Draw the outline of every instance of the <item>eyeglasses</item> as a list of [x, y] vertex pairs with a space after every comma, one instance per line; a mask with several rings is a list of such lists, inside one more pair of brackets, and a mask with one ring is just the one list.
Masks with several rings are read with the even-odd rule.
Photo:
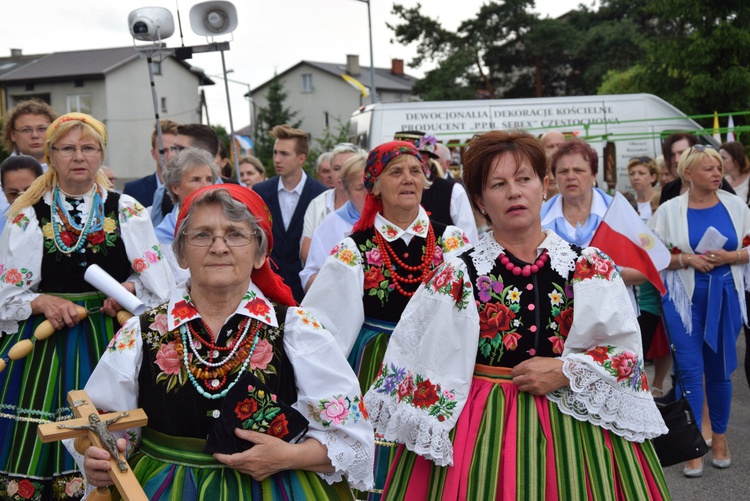
[[14, 131], [20, 134], [27, 135], [32, 134], [35, 130], [38, 135], [44, 135], [49, 127], [47, 126], [39, 126], [35, 128], [30, 127], [26, 127], [19, 129], [14, 129]]
[[61, 156], [66, 157], [73, 157], [76, 152], [79, 148], [83, 156], [88, 157], [94, 156], [101, 152], [101, 149], [91, 145], [85, 145], [80, 147], [69, 145], [67, 146], [57, 147], [53, 147], [50, 149], [57, 151]]
[[631, 158], [630, 157], [630, 161], [638, 161], [642, 163], [648, 163], [652, 162], [652, 158], [648, 156], [640, 156]]
[[188, 230], [183, 232], [187, 239], [187, 243], [193, 246], [200, 247], [208, 247], [212, 246], [216, 238], [222, 238], [225, 244], [230, 247], [242, 247], [251, 244], [253, 239], [257, 234], [256, 232], [246, 233], [239, 231], [231, 231], [223, 235], [215, 235], [204, 230]]
[[16, 198], [24, 194], [25, 194], [26, 191], [22, 191], [8, 190], [9, 191], [4, 190], [3, 191], [6, 196], [6, 198]]
[[173, 153], [179, 153], [188, 148], [186, 146], [178, 145], [173, 145], [168, 149]]

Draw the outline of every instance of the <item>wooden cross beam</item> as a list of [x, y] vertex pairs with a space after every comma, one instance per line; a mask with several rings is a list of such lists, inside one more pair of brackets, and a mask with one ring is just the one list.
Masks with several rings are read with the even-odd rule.
[[[106, 444], [102, 444], [100, 436], [91, 429], [97, 427], [97, 419], [111, 431], [115, 431], [145, 426], [148, 420], [144, 411], [140, 409], [124, 412], [117, 412], [100, 415], [84, 390], [73, 390], [68, 393], [68, 402], [77, 418], [66, 421], [42, 424], [37, 427], [37, 434], [43, 443], [88, 436], [89, 441], [95, 446], [107, 449]], [[110, 457], [111, 466], [109, 473], [116, 487], [125, 501], [148, 501], [147, 497], [122, 455], [118, 450], [117, 457]]]

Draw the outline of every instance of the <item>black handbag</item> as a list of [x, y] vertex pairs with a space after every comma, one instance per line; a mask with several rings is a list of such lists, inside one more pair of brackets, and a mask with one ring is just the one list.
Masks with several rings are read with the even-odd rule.
[[677, 377], [682, 392], [679, 398], [671, 402], [665, 403], [657, 403], [657, 407], [662, 415], [666, 425], [669, 430], [667, 434], [652, 439], [653, 446], [662, 466], [669, 466], [704, 456], [708, 451], [708, 447], [698, 426], [691, 408], [686, 396], [685, 389], [676, 359], [674, 346], [671, 342], [668, 327], [664, 318], [662, 317], [665, 332], [669, 344], [673, 362], [674, 371]]

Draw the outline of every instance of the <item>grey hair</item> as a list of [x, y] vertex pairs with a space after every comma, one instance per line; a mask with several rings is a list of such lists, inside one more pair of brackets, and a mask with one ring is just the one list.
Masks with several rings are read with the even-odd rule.
[[210, 167], [213, 175], [214, 183], [218, 178], [218, 168], [212, 155], [207, 151], [197, 148], [191, 147], [183, 150], [176, 156], [171, 157], [169, 161], [166, 165], [162, 174], [165, 191], [175, 205], [179, 202], [171, 187], [178, 186], [185, 172], [193, 168], [206, 165]]
[[231, 221], [238, 223], [247, 223], [258, 238], [258, 248], [259, 256], [265, 256], [267, 253], [269, 241], [267, 236], [260, 226], [257, 219], [249, 210], [245, 204], [233, 198], [228, 190], [220, 188], [216, 188], [207, 191], [197, 196], [191, 205], [186, 215], [177, 227], [172, 247], [174, 254], [179, 258], [183, 258], [186, 241], [185, 233], [196, 210], [201, 207], [211, 205], [220, 205], [225, 216]]
[[354, 144], [350, 143], [337, 143], [331, 151], [331, 159], [337, 155], [347, 153], [361, 154], [362, 155], [367, 156], [367, 152], [361, 148]]
[[316, 172], [319, 172], [321, 164], [325, 162], [331, 163], [329, 162], [331, 161], [333, 156], [331, 152], [325, 152], [321, 154], [317, 157], [316, 164]]

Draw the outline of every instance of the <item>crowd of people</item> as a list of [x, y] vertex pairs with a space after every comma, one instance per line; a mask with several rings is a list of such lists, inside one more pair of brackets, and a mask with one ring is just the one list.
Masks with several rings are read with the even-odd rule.
[[[591, 244], [617, 194], [598, 185], [599, 154], [591, 145], [553, 130], [538, 138], [522, 131], [492, 131], [474, 136], [458, 153], [421, 131], [396, 131], [392, 140], [367, 151], [345, 142], [318, 157], [314, 177], [303, 169], [310, 150], [308, 134], [283, 123], [273, 128], [273, 178], [256, 157], [238, 158], [236, 182], [225, 148], [209, 126], [161, 120], [150, 141], [155, 173], [126, 183], [121, 194], [103, 165], [108, 141], [105, 124], [79, 112], [59, 116], [45, 103], [26, 100], [4, 115], [3, 141], [11, 155], [1, 165], [0, 254], [0, 499], [79, 499], [96, 487], [110, 486], [110, 452], [90, 445], [77, 451], [72, 442], [42, 444], [36, 436], [37, 424], [72, 419], [66, 393], [83, 388], [101, 412], [145, 409], [148, 426], [116, 433], [118, 446], [149, 499], [159, 499], [671, 499], [652, 440], [668, 431], [653, 398], [663, 399], [673, 356], [681, 372], [676, 394], [684, 391], [711, 450], [711, 465], [722, 470], [732, 465], [727, 437], [732, 395], [731, 375], [738, 365], [736, 345], [750, 305], [750, 163], [741, 142], [727, 142], [716, 151], [688, 133], [674, 133], [663, 142], [663, 157], [639, 156], [628, 161], [633, 217], [646, 223], [670, 251], [669, 265], [661, 271], [665, 295], [639, 270], [623, 266]], [[95, 263], [147, 306], [145, 314], [118, 318], [122, 305], [87, 283], [83, 274]], [[703, 475], [703, 457], [684, 464], [686, 477]], [[55, 332], [47, 338], [37, 333], [45, 321]], [[646, 360], [654, 360], [655, 378], [646, 377]]]

